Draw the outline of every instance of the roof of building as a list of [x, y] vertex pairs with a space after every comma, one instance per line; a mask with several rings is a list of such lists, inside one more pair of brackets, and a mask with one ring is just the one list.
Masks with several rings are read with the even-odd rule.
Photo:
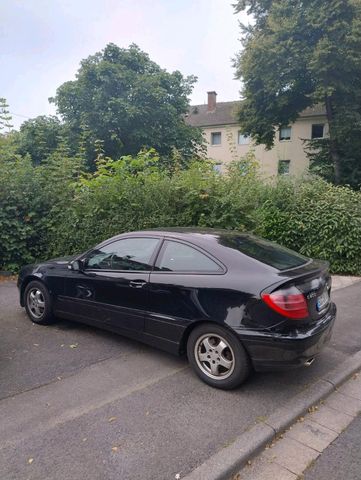
[[[208, 104], [190, 106], [188, 115], [185, 120], [190, 125], [196, 127], [202, 127], [238, 124], [238, 110], [242, 101], [231, 101], [227, 102], [217, 102], [216, 107], [214, 111], [208, 112]], [[325, 107], [322, 105], [317, 105], [315, 106], [306, 108], [300, 115], [300, 117], [305, 117], [322, 116], [326, 114]]]

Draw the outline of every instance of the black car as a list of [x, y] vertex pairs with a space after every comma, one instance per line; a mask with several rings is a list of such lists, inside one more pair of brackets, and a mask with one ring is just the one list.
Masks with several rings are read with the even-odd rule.
[[30, 319], [37, 324], [49, 324], [57, 317], [79, 321], [119, 333], [176, 354], [187, 353], [190, 364], [201, 379], [212, 386], [227, 389], [236, 387], [244, 381], [252, 368], [258, 371], [310, 365], [330, 338], [336, 314], [336, 307], [330, 300], [331, 280], [326, 262], [313, 260], [278, 245], [251, 235], [232, 231], [176, 228], [162, 231], [154, 230], [122, 234], [107, 240], [85, 253], [74, 257], [52, 260], [23, 268], [19, 276], [20, 304], [24, 306]]

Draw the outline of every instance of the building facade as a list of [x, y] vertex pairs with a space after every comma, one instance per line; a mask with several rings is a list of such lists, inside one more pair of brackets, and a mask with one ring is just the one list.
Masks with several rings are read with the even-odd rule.
[[238, 124], [237, 115], [241, 101], [227, 102], [216, 102], [217, 95], [215, 91], [208, 92], [208, 104], [192, 106], [186, 119], [187, 123], [195, 127], [200, 127], [203, 131], [206, 140], [208, 157], [216, 162], [217, 169], [224, 170], [228, 163], [245, 155], [252, 149], [258, 162], [262, 175], [268, 177], [280, 174], [300, 175], [308, 168], [309, 162], [305, 150], [304, 140], [325, 137], [328, 133], [328, 128], [325, 110], [322, 106], [309, 108], [302, 112], [295, 123], [283, 126], [276, 131], [274, 147], [270, 150], [261, 145], [254, 145], [248, 137], [244, 136]]

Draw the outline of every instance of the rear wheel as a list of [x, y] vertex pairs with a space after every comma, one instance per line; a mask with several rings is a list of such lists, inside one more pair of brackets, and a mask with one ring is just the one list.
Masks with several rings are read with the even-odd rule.
[[187, 353], [190, 364], [197, 375], [206, 383], [214, 387], [224, 389], [232, 389], [237, 387], [243, 383], [249, 374], [250, 370], [250, 362], [247, 353], [239, 340], [232, 333], [220, 326], [212, 324], [203, 324], [191, 331], [187, 344]]
[[24, 292], [25, 308], [28, 315], [31, 321], [38, 324], [44, 325], [52, 323], [54, 320], [52, 313], [52, 306], [51, 297], [47, 289], [43, 283], [36, 281], [31, 281], [26, 287]]

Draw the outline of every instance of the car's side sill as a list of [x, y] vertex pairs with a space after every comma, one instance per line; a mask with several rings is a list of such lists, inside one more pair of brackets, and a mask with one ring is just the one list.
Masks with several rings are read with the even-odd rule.
[[55, 314], [61, 318], [82, 323], [100, 328], [100, 329], [110, 331], [123, 336], [133, 339], [162, 350], [175, 355], [180, 355], [180, 342], [173, 341], [144, 332], [117, 327], [113, 325], [107, 324], [85, 316], [77, 315], [59, 310], [56, 310]]

